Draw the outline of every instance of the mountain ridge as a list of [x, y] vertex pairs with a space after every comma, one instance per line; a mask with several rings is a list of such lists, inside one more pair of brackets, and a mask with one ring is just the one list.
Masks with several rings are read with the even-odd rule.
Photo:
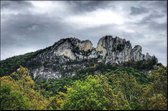
[[[81, 67], [86, 68], [90, 67], [90, 64], [99, 64], [99, 63], [115, 65], [116, 64], [120, 65], [121, 64], [130, 63], [128, 62], [134, 63], [139, 62], [146, 63], [146, 61], [154, 61], [153, 64], [157, 64], [157, 59], [155, 56], [151, 56], [147, 53], [146, 55], [142, 53], [142, 47], [139, 45], [135, 45], [133, 49], [130, 41], [127, 41], [118, 37], [114, 37], [110, 35], [106, 35], [101, 38], [98, 42], [96, 47], [93, 47], [92, 41], [88, 40], [81, 40], [77, 38], [73, 37], [65, 38], [61, 39], [53, 44], [53, 45], [48, 47], [29, 54], [30, 57], [26, 58], [23, 62], [16, 64], [19, 65], [23, 65], [29, 68], [32, 75], [35, 78], [40, 76], [44, 78], [59, 78], [64, 76], [62, 75], [71, 76], [76, 74], [76, 72], [74, 71], [70, 71], [68, 70], [77, 69], [81, 69]], [[2, 61], [1, 60], [1, 64], [4, 68], [3, 63], [6, 60]], [[1, 68], [1, 72], [3, 75], [3, 68]]]

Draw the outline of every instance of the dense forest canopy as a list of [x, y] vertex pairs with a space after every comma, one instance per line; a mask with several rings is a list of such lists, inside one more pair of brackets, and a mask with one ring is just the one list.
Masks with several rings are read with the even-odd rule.
[[114, 110], [145, 109], [151, 110], [152, 109], [158, 110], [162, 109], [167, 109], [167, 68], [161, 65], [155, 65], [153, 69], [149, 72], [141, 72], [133, 68], [126, 67], [120, 68], [115, 68], [106, 72], [97, 74], [83, 74], [71, 77], [66, 77], [58, 79], [50, 79], [47, 81], [42, 79], [34, 80], [32, 78], [29, 74], [29, 72], [27, 68], [21, 66], [17, 71], [10, 74], [11, 75], [4, 76], [0, 78], [1, 82], [1, 87], [0, 91], [1, 95], [0, 98], [1, 106], [1, 110], [9, 109], [14, 110], [19, 110], [30, 109], [34, 110], [47, 109], [51, 110], [56, 109], [54, 110], [63, 109], [61, 110], [69, 109], [78, 110], [76, 109], [87, 110], [94, 110], [99, 109], [106, 110]]

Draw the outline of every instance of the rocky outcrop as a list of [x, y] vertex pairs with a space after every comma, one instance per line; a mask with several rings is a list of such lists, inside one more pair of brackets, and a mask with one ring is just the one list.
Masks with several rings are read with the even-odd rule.
[[[68, 39], [63, 39], [59, 41], [63, 41], [61, 44], [57, 45], [56, 46], [54, 50], [54, 54], [58, 56], [63, 56], [67, 57], [72, 60], [83, 59], [90, 55], [89, 53], [89, 51], [90, 53], [93, 48], [93, 44], [89, 40], [81, 41], [79, 39], [73, 38], [66, 38]], [[57, 42], [59, 43], [61, 42]]]
[[117, 37], [113, 37], [109, 35], [103, 37], [99, 40], [96, 48], [94, 48], [92, 43], [88, 40], [82, 41], [76, 38], [68, 38], [62, 39], [55, 43], [54, 45], [47, 48], [43, 50], [36, 56], [29, 61], [28, 61], [27, 65], [34, 77], [36, 77], [40, 76], [46, 78], [59, 78], [64, 76], [65, 75], [74, 75], [75, 73], [74, 71], [72, 72], [68, 70], [75, 69], [79, 69], [87, 67], [88, 63], [84, 63], [79, 61], [87, 60], [88, 61], [93, 59], [99, 62], [114, 64], [118, 64], [130, 61], [136, 61], [147, 60], [153, 58], [147, 53], [146, 55], [142, 54], [142, 47], [138, 45], [136, 45], [133, 49], [130, 41]]
[[134, 61], [139, 61], [144, 59], [143, 56], [142, 51], [142, 47], [138, 45], [136, 45], [131, 51], [131, 60]]
[[[102, 56], [103, 59], [105, 59], [105, 63], [118, 63], [118, 64], [123, 62], [130, 61], [139, 61], [144, 59], [144, 55], [142, 53], [142, 47], [138, 45], [137, 45], [132, 49], [131, 43], [130, 42], [125, 40], [126, 39], [122, 39], [118, 37], [113, 38], [112, 36], [106, 36], [102, 38], [99, 41], [96, 49], [99, 55]], [[148, 56], [149, 58], [148, 59], [151, 57], [149, 56]]]
[[93, 48], [93, 43], [92, 45], [91, 41], [87, 40], [83, 41], [82, 40], [79, 44], [79, 46], [78, 46], [80, 50], [87, 51], [94, 49]]

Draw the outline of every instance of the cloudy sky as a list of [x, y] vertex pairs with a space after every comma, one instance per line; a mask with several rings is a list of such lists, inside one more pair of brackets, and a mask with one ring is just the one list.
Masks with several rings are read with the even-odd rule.
[[138, 44], [142, 46], [143, 53], [149, 52], [151, 55], [155, 55], [159, 60], [162, 64], [167, 64], [167, 34], [166, 30], [167, 24], [167, 10], [166, 1], [100, 1], [37, 1], [1, 1], [1, 60], [15, 55], [24, 54], [24, 53], [38, 50], [54, 44], [57, 41], [62, 38], [72, 37], [76, 37], [82, 40], [88, 39], [91, 40], [95, 47], [100, 38], [105, 35], [109, 35], [118, 36], [127, 40], [130, 40], [133, 46]]

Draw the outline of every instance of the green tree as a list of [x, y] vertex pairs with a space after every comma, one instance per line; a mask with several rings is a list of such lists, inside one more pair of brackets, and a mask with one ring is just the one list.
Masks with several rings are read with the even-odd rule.
[[162, 93], [167, 99], [167, 68], [163, 66], [155, 66], [153, 70], [151, 72], [149, 76], [149, 78], [150, 78], [152, 83], [154, 87], [154, 92], [157, 93]]
[[[127, 102], [122, 94], [123, 93], [118, 93], [115, 95], [112, 89], [107, 80], [108, 80], [105, 76], [101, 75], [93, 76], [89, 75], [84, 81], [79, 81], [79, 80], [74, 83], [72, 87], [68, 88], [67, 95], [67, 97], [63, 105], [63, 109], [71, 109], [88, 110], [96, 110], [119, 109], [129, 109], [128, 102]], [[116, 109], [116, 105], [120, 102], [119, 101], [122, 101], [120, 105], [121, 107], [117, 107]], [[121, 97], [116, 103], [115, 99], [118, 97], [115, 97], [116, 95], [119, 97]], [[125, 106], [122, 106], [123, 105]]]
[[[8, 92], [4, 92], [4, 96], [2, 97], [6, 97], [5, 94], [6, 93], [7, 93], [9, 98], [11, 97], [15, 99], [11, 100], [10, 98], [11, 102], [9, 101], [8, 103], [8, 99], [4, 99], [0, 99], [3, 100], [3, 105], [4, 107], [8, 106], [7, 109], [14, 109], [19, 108], [16, 106], [21, 104], [19, 103], [23, 103], [23, 108], [21, 107], [23, 110], [24, 108], [24, 101], [27, 101], [25, 102], [30, 103], [31, 107], [28, 108], [31, 109], [46, 109], [48, 104], [48, 100], [41, 95], [39, 91], [37, 91], [34, 89], [35, 83], [32, 79], [30, 75], [29, 77], [28, 69], [21, 66], [18, 70], [18, 71], [13, 73], [9, 76], [4, 76], [0, 78], [2, 88], [4, 86], [10, 86], [10, 90], [8, 87]], [[25, 109], [27, 109], [27, 107], [25, 104]], [[11, 93], [8, 93], [9, 92]], [[13, 105], [15, 106], [12, 106]]]
[[143, 96], [142, 94], [142, 98], [141, 100], [144, 108], [147, 109], [152, 110], [150, 109], [161, 110], [166, 110], [167, 108], [167, 74], [166, 70], [168, 70], [163, 66], [155, 66], [153, 70], [152, 70], [150, 74], [149, 72], [150, 83], [144, 86], [142, 92]]
[[47, 109], [56, 110], [60, 110], [61, 109], [63, 104], [66, 97], [66, 93], [60, 92], [56, 95], [57, 96], [51, 97], [51, 101], [47, 107]]
[[10, 86], [6, 85], [2, 85], [4, 86], [1, 86], [0, 91], [1, 96], [0, 97], [1, 110], [22, 110], [29, 109], [31, 108], [31, 104], [28, 98], [21, 93], [22, 92], [17, 91], [13, 91]]
[[[124, 98], [123, 100], [127, 100], [129, 104], [129, 108], [134, 109], [140, 109], [142, 107], [139, 100], [141, 96], [141, 85], [137, 82], [136, 78], [132, 75], [130, 75], [126, 73], [116, 74], [118, 73], [113, 73], [108, 77], [111, 82], [112, 88], [116, 93], [120, 93], [118, 92], [122, 93], [122, 94]], [[123, 101], [119, 101], [119, 104], [123, 103], [121, 102]], [[116, 108], [119, 107], [118, 105]], [[116, 100], [118, 99], [117, 97]]]

